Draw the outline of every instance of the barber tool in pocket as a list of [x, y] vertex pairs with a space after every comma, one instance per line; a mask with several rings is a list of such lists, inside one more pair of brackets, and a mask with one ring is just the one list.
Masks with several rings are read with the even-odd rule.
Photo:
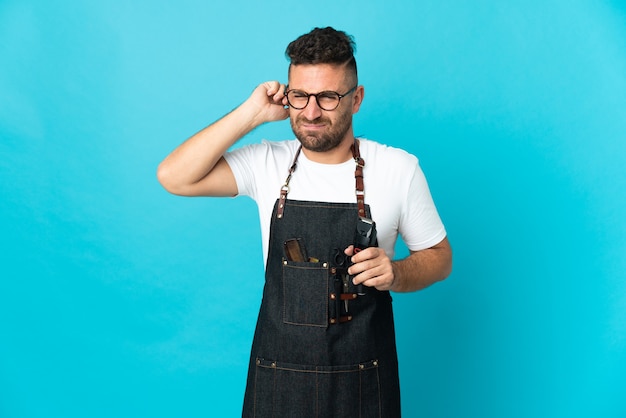
[[309, 257], [307, 253], [306, 247], [302, 238], [292, 238], [284, 241], [284, 247], [285, 259], [289, 261], [300, 262], [319, 262], [318, 258]]

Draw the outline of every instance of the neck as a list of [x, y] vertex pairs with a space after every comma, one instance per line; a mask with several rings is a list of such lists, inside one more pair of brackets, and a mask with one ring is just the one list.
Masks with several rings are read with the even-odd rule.
[[312, 151], [303, 147], [302, 146], [302, 151], [309, 160], [317, 163], [326, 164], [341, 164], [353, 158], [351, 146], [354, 142], [354, 137], [351, 135], [347, 135], [338, 146], [328, 151], [320, 152]]

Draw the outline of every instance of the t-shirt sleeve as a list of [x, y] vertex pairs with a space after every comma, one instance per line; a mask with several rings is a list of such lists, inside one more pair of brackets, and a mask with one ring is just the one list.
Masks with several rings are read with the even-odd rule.
[[408, 188], [407, 195], [401, 213], [399, 228], [399, 232], [403, 240], [408, 248], [413, 251], [421, 250], [432, 247], [442, 241], [446, 236], [446, 231], [438, 213], [432, 197], [425, 177], [418, 163], [417, 164]]
[[268, 175], [267, 169], [269, 164], [267, 160], [268, 150], [268, 144], [266, 143], [248, 145], [228, 152], [223, 156], [231, 169], [236, 181], [239, 196], [248, 196], [256, 200], [259, 195], [258, 183], [260, 176], [264, 177]]
[[285, 182], [287, 162], [292, 158], [292, 147], [289, 141], [273, 142], [264, 140], [259, 143], [244, 146], [228, 152], [224, 156], [232, 171], [237, 184], [239, 196], [248, 196], [259, 203], [272, 205], [278, 195], [281, 185]]

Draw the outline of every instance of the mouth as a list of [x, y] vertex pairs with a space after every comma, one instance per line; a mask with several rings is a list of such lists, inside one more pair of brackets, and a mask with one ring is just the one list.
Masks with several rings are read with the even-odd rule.
[[325, 124], [314, 124], [306, 123], [301, 125], [303, 129], [310, 130], [314, 130], [312, 131], [319, 130], [325, 128]]
[[303, 129], [312, 130], [318, 130], [323, 129], [327, 126], [326, 122], [320, 119], [312, 120], [300, 119], [299, 124]]

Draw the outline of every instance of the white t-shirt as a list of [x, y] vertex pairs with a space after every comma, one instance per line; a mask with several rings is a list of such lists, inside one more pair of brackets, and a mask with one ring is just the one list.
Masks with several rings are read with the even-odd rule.
[[[426, 180], [416, 157], [402, 150], [360, 138], [360, 153], [365, 162], [364, 175], [365, 203], [370, 206], [372, 219], [376, 222], [378, 242], [391, 259], [394, 255], [394, 247], [399, 233], [408, 248], [414, 251], [430, 248], [445, 238], [446, 232], [432, 199]], [[263, 242], [264, 259], [266, 263], [269, 241], [269, 231], [273, 207], [287, 176], [300, 142], [296, 140], [276, 142], [265, 141], [240, 148], [226, 154], [225, 158], [235, 177], [239, 195], [247, 195], [256, 201], [259, 212]], [[301, 152], [295, 171], [290, 181], [288, 199], [325, 202], [355, 203], [355, 163], [352, 159], [340, 164], [322, 164], [311, 161]]]

